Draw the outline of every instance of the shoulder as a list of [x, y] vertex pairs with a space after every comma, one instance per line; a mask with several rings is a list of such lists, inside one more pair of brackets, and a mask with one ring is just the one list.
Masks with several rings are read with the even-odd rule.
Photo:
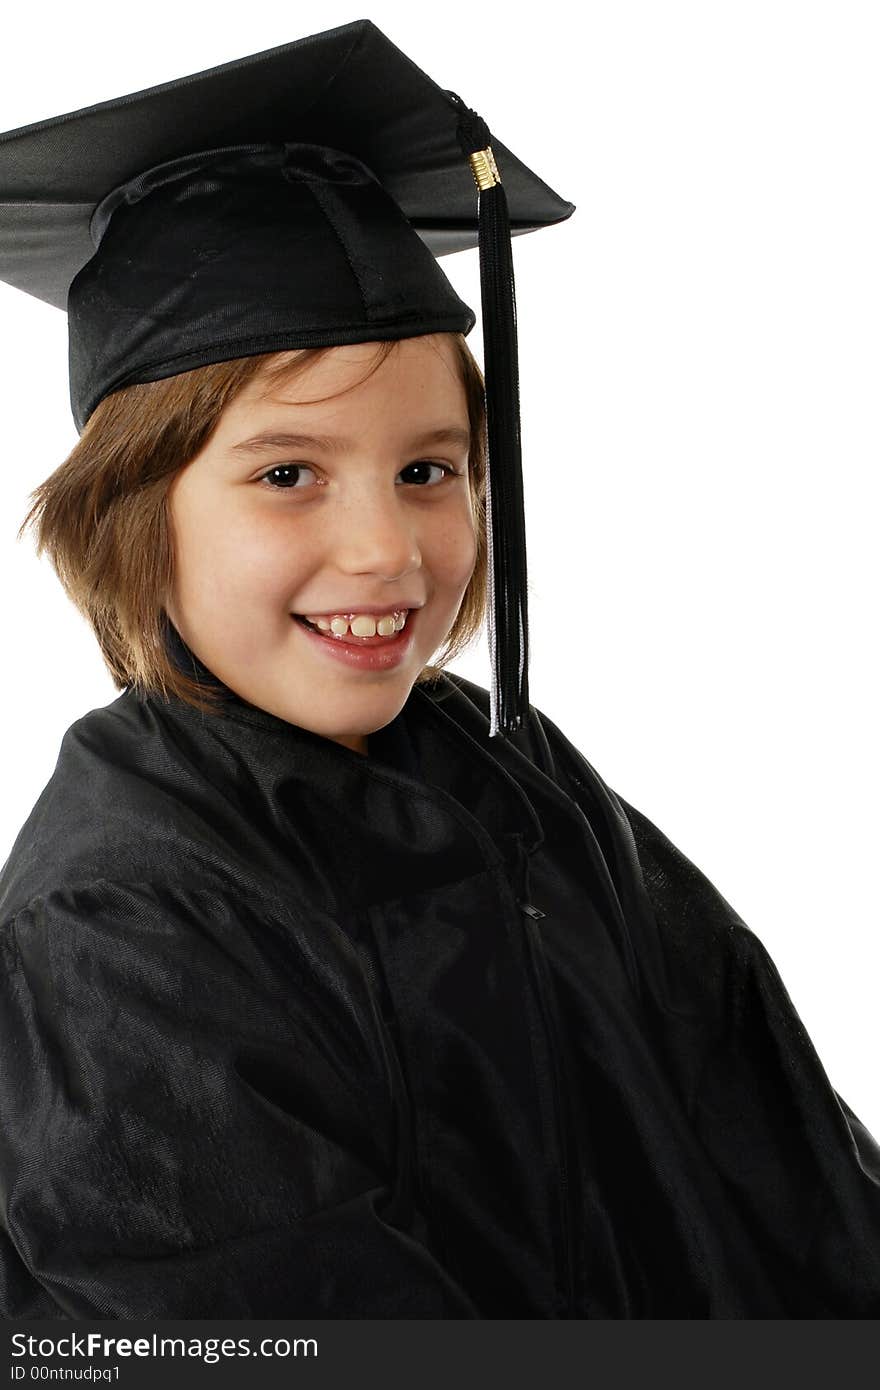
[[[530, 756], [579, 807], [599, 843], [623, 910], [635, 934], [634, 945], [643, 977], [657, 999], [667, 998], [669, 1008], [719, 1017], [751, 978], [776, 986], [779, 975], [764, 945], [706, 874], [642, 811], [613, 789], [591, 762], [544, 711], [530, 705]], [[464, 681], [467, 698], [478, 701], [489, 694]]]
[[753, 974], [775, 982], [776, 970], [764, 944], [708, 876], [644, 813], [616, 794], [631, 830], [641, 878], [668, 965], [689, 981], [695, 996], [720, 1015], [735, 1002], [735, 996]]
[[87, 892], [89, 884], [117, 880], [137, 882], [161, 869], [171, 874], [183, 855], [198, 873], [201, 812], [194, 790], [200, 781], [198, 748], [187, 748], [152, 705], [136, 700], [129, 691], [111, 704], [94, 709], [75, 721], [64, 733], [53, 773], [21, 826], [0, 874], [0, 921], [9, 919], [35, 900], [46, 898], [61, 885]]
[[[489, 689], [455, 672], [444, 671], [438, 682], [424, 685], [423, 689], [425, 694], [451, 717], [466, 726], [471, 733], [477, 734], [491, 752], [492, 741], [489, 737], [491, 703]], [[506, 741], [550, 778], [564, 787], [562, 769], [557, 768], [548, 734], [551, 730], [561, 741], [564, 737], [541, 710], [529, 703], [529, 717], [521, 728], [508, 735]]]

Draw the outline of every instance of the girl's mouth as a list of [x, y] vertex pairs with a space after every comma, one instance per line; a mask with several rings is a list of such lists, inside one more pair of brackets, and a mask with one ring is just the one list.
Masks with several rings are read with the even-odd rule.
[[369, 636], [358, 635], [348, 630], [342, 633], [335, 632], [319, 628], [317, 624], [311, 621], [304, 615], [297, 614], [293, 615], [302, 625], [321, 636], [337, 642], [343, 642], [360, 646], [376, 646], [394, 643], [402, 631], [406, 631], [406, 626], [410, 623], [412, 614], [408, 609], [402, 613], [402, 621], [398, 618], [399, 625], [397, 631], [387, 635], [381, 634], [377, 632]]
[[324, 653], [328, 658], [343, 662], [351, 668], [373, 671], [391, 669], [402, 663], [412, 644], [415, 621], [419, 610], [409, 610], [404, 627], [390, 636], [359, 637], [349, 632], [342, 635], [322, 631], [301, 615], [291, 614], [316, 650]]

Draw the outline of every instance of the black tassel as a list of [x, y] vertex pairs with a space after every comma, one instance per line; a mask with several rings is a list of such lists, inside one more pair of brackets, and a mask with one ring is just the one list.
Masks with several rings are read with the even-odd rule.
[[457, 136], [466, 156], [486, 151], [489, 169], [500, 180], [479, 189], [478, 226], [485, 367], [488, 457], [487, 482], [488, 574], [488, 613], [491, 674], [490, 709], [490, 737], [509, 734], [526, 723], [529, 708], [526, 538], [521, 453], [518, 355], [514, 275], [508, 203], [491, 151], [491, 136], [486, 123], [453, 92], [447, 93], [460, 108]]

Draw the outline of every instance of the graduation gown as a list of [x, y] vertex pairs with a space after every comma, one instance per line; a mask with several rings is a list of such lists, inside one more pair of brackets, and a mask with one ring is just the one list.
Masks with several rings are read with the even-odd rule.
[[[65, 732], [56, 766], [0, 873], [0, 1311], [12, 1318], [860, 1318], [880, 1315], [880, 1148], [830, 1082], [766, 949], [711, 883], [641, 812], [624, 802], [540, 710], [511, 742], [488, 738], [488, 691], [448, 672], [434, 687], [414, 687], [400, 715], [370, 739], [368, 758], [228, 695], [222, 716], [127, 691]], [[213, 680], [174, 633], [174, 652]]]

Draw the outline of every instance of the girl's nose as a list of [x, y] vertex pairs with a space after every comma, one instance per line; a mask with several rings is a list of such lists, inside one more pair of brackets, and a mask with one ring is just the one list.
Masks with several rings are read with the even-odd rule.
[[335, 561], [339, 568], [358, 573], [372, 572], [389, 578], [400, 576], [419, 566], [421, 557], [412, 516], [407, 517], [400, 505], [386, 498], [363, 499], [340, 515], [340, 525], [334, 540]]

